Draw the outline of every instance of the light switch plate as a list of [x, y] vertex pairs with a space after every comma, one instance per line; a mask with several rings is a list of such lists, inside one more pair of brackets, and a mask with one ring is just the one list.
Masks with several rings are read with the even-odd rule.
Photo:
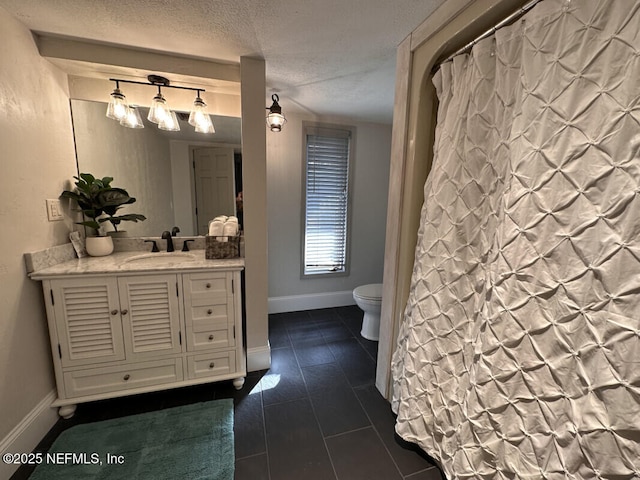
[[59, 199], [47, 199], [46, 201], [47, 213], [47, 217], [50, 222], [63, 220], [63, 216], [60, 201]]

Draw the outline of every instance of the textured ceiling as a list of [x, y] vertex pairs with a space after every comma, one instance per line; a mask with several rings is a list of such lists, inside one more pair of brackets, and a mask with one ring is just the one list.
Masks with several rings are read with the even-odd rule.
[[445, 0], [331, 0], [311, 1], [289, 0], [125, 0], [117, 2], [102, 0], [0, 0], [0, 5], [30, 29], [36, 31], [214, 60], [238, 63], [240, 56], [258, 56], [266, 59], [267, 93], [278, 92], [285, 112], [288, 105], [317, 115], [338, 115], [365, 121], [390, 123], [392, 118], [395, 69], [395, 52], [398, 44]]

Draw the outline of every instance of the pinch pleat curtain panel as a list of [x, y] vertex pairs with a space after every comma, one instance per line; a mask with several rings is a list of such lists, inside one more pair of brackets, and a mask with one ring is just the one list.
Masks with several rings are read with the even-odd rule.
[[543, 0], [516, 23], [477, 43], [469, 54], [460, 55], [440, 67], [433, 80], [439, 100], [433, 165], [426, 183], [410, 291], [392, 363], [396, 432], [437, 459], [449, 479], [640, 479], [640, 10], [639, 1]]

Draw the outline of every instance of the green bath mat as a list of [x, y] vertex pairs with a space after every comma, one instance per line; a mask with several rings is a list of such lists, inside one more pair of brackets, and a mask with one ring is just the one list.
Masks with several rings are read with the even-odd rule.
[[30, 480], [128, 480], [139, 479], [166, 480], [233, 480], [235, 463], [233, 425], [233, 400], [223, 399], [162, 410], [94, 423], [77, 425], [63, 432], [55, 441], [48, 453], [42, 455], [42, 461], [31, 475]]

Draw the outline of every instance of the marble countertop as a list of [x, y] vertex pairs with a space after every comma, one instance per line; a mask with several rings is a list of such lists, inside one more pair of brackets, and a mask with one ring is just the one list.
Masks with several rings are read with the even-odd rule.
[[73, 275], [131, 273], [157, 273], [161, 272], [168, 273], [174, 271], [194, 271], [211, 269], [232, 270], [238, 270], [244, 268], [244, 258], [220, 259], [205, 259], [205, 250], [193, 250], [189, 252], [164, 252], [152, 253], [140, 251], [132, 251], [118, 252], [102, 257], [88, 257], [64, 261], [48, 267], [34, 271], [29, 274], [30, 278], [37, 280]]

